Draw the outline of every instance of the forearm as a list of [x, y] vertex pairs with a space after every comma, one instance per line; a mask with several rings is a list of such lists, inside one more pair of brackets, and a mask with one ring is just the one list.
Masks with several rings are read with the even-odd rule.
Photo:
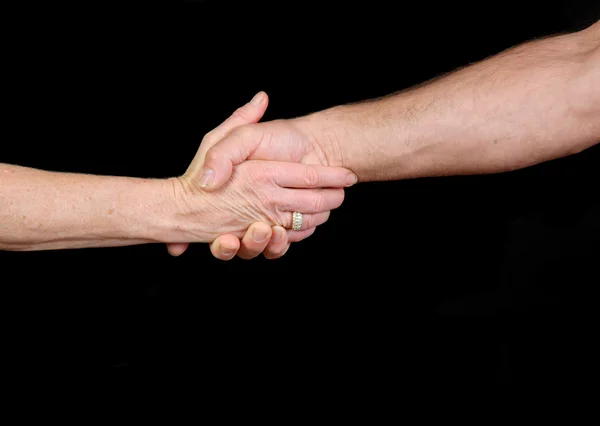
[[328, 158], [354, 171], [361, 181], [398, 179], [415, 177], [502, 172], [520, 168], [578, 152], [600, 141], [600, 42], [597, 25], [585, 32], [530, 42], [426, 84], [380, 100], [333, 108], [307, 117], [305, 123], [324, 149]]
[[0, 163], [0, 250], [36, 250], [95, 247], [121, 246], [163, 241], [171, 234], [174, 226], [167, 198], [169, 180], [160, 180], [50, 172]]

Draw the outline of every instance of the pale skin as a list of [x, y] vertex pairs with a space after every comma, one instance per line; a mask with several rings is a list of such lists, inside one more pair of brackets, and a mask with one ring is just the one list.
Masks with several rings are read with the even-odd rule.
[[[226, 258], [231, 254], [220, 251], [219, 235], [228, 234], [220, 240], [227, 242], [227, 237], [246, 241], [263, 230], [263, 239], [257, 238], [275, 257], [283, 252], [289, 242], [300, 241], [314, 232], [314, 228], [328, 220], [329, 212], [342, 204], [344, 196], [343, 188], [356, 182], [356, 176], [346, 169], [314, 165], [291, 164], [266, 161], [248, 161], [236, 168], [230, 180], [220, 190], [209, 193], [199, 186], [197, 175], [199, 156], [197, 155], [183, 176], [167, 179], [148, 179], [53, 172], [0, 163], [0, 249], [18, 251], [122, 246], [148, 243], [213, 242], [213, 254]], [[306, 211], [303, 228], [298, 231], [290, 231], [293, 211]], [[235, 116], [219, 128], [225, 134], [241, 122]], [[278, 240], [270, 237], [281, 234], [286, 234]], [[259, 105], [251, 108], [267, 108]]]
[[208, 191], [218, 188], [230, 178], [232, 168], [248, 159], [285, 161], [350, 168], [358, 177], [360, 182], [380, 181], [439, 176], [499, 173], [519, 169], [580, 152], [600, 142], [600, 21], [582, 31], [547, 38], [526, 43], [432, 81], [390, 96], [360, 103], [335, 107], [303, 117], [240, 126], [207, 151], [200, 183]]

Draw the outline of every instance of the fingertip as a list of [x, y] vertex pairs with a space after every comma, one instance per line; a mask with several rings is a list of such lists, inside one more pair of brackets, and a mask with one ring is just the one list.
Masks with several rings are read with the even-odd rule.
[[237, 253], [240, 247], [240, 241], [235, 236], [231, 235], [225, 235], [220, 237], [219, 237], [210, 245], [210, 249], [213, 255], [217, 258], [221, 260], [231, 260]]
[[169, 243], [171, 244], [167, 244], [167, 250], [170, 255], [174, 257], [177, 257], [181, 255], [185, 252], [189, 245], [190, 244], [184, 243]]
[[263, 91], [258, 91], [260, 92], [256, 93], [250, 102], [251, 105], [255, 105], [256, 106], [260, 105], [264, 103], [267, 97], [266, 93]]
[[346, 178], [346, 187], [349, 187], [355, 185], [358, 181], [358, 177], [357, 175], [353, 173], [349, 173]]
[[219, 150], [214, 147], [207, 151], [204, 164], [199, 177], [198, 183], [204, 190], [215, 190], [219, 188], [230, 179], [233, 169], [232, 161], [225, 155], [220, 155]]

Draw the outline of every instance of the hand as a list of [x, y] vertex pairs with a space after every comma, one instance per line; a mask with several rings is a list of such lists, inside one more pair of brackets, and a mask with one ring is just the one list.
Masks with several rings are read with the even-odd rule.
[[[233, 167], [247, 158], [298, 162], [307, 164], [342, 165], [339, 145], [335, 134], [327, 129], [319, 129], [319, 137], [315, 137], [317, 133], [307, 118], [288, 120], [279, 120], [257, 124], [259, 117], [252, 123], [234, 128], [220, 141], [215, 138], [203, 143], [201, 147], [203, 154], [203, 168], [199, 170], [200, 184], [208, 190], [215, 190], [230, 178]], [[261, 252], [269, 259], [282, 257], [289, 248], [289, 242], [285, 242], [287, 235], [282, 228], [273, 228], [273, 238], [262, 243], [253, 239], [249, 231], [241, 242], [234, 235], [224, 235], [212, 244], [211, 249], [215, 257], [225, 260], [233, 259], [239, 247], [238, 257], [249, 259], [258, 256]], [[263, 228], [266, 232], [266, 224], [254, 224]]]
[[[266, 224], [255, 223], [248, 231], [241, 241], [233, 235], [222, 235], [211, 244], [211, 250], [214, 256], [226, 261], [232, 258], [237, 254], [240, 258], [249, 259], [257, 256], [262, 252], [269, 259], [280, 257], [289, 249], [289, 243], [301, 240], [313, 233], [313, 229], [302, 235], [286, 233], [282, 227], [274, 227], [269, 231]], [[192, 173], [198, 176], [202, 170], [202, 166], [205, 160], [206, 153], [223, 137], [226, 141], [230, 136], [239, 137], [241, 133], [231, 134], [245, 124], [258, 122], [264, 113], [268, 102], [267, 95], [261, 92], [250, 103], [239, 109], [225, 122], [205, 136], [196, 157], [186, 174]], [[295, 133], [297, 137], [291, 137], [306, 146], [309, 141], [302, 132], [294, 129], [290, 132], [288, 127], [292, 127], [289, 120], [267, 123], [281, 125], [281, 133], [289, 137]], [[319, 164], [319, 153], [323, 154], [323, 150], [312, 150], [308, 148], [303, 156], [299, 157], [301, 162], [309, 164]], [[187, 243], [168, 244], [170, 254], [176, 256], [182, 254], [188, 247]], [[256, 240], [252, 235], [260, 235], [260, 232], [254, 233], [256, 227], [267, 233], [267, 238], [263, 240]], [[297, 157], [291, 156], [292, 161], [297, 161]], [[288, 158], [282, 150], [282, 158]], [[260, 133], [256, 133], [255, 137], [258, 137]], [[264, 144], [265, 150], [269, 148]], [[256, 151], [259, 155], [261, 150]]]
[[327, 221], [331, 210], [337, 208], [342, 204], [344, 197], [343, 187], [353, 183], [355, 174], [343, 168], [268, 161], [258, 161], [250, 160], [238, 165], [235, 169], [230, 180], [217, 191], [209, 193], [199, 186], [196, 176], [187, 173], [180, 178], [174, 178], [174, 206], [178, 220], [178, 231], [174, 241], [188, 241], [211, 242], [224, 233], [230, 234], [241, 239], [252, 224], [259, 221], [289, 229], [292, 225], [292, 212], [296, 211], [304, 213], [302, 230], [288, 231], [290, 240], [302, 240], [312, 233], [315, 227]]
[[214, 190], [219, 188], [228, 181], [235, 166], [248, 159], [292, 162], [330, 166], [342, 166], [342, 162], [337, 135], [324, 129], [311, 129], [310, 125], [305, 124], [309, 121], [305, 117], [300, 119], [282, 120], [244, 125], [234, 128], [222, 139], [205, 151], [202, 168], [198, 172], [200, 186], [208, 190]]
[[[258, 222], [252, 225], [242, 240], [232, 235], [222, 235], [209, 245], [214, 256], [222, 260], [230, 260], [237, 254], [240, 258], [249, 259], [256, 257], [261, 253], [266, 257], [271, 259], [283, 256], [289, 247], [288, 236], [284, 228], [276, 226], [272, 228], [266, 224]], [[268, 98], [265, 92], [258, 92], [250, 102], [236, 110], [227, 120], [204, 136], [199, 149], [192, 163], [196, 167], [201, 167], [204, 160], [205, 153], [230, 131], [235, 128], [245, 124], [256, 123], [261, 119], [268, 105]], [[169, 253], [173, 256], [179, 256], [187, 250], [189, 243], [171, 243], [166, 245]], [[194, 173], [190, 165], [187, 173]], [[262, 235], [267, 235], [263, 240]]]
[[[281, 257], [286, 253], [290, 246], [286, 229], [280, 226], [270, 226], [263, 222], [256, 222], [250, 226], [244, 237], [241, 240], [235, 236], [230, 234], [220, 235], [210, 246], [212, 254], [217, 258], [223, 260], [230, 260], [237, 255], [239, 257], [243, 259], [252, 259], [258, 256], [262, 253], [267, 259], [273, 259]], [[316, 228], [305, 231], [305, 237], [309, 237]]]

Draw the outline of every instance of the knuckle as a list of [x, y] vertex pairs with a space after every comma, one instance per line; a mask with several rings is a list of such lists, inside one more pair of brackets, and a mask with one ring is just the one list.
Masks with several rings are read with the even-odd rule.
[[215, 141], [215, 135], [213, 130], [212, 130], [205, 134], [205, 135], [202, 140], [201, 144], [212, 144], [217, 141]]
[[304, 177], [305, 185], [311, 187], [317, 187], [320, 181], [320, 176], [318, 172], [315, 168], [309, 167], [308, 167], [305, 172]]
[[285, 228], [291, 227], [291, 215], [289, 219], [285, 216], [289, 215], [289, 213], [286, 214], [278, 209], [275, 205], [274, 208], [277, 212], [274, 218], [273, 219], [273, 223], [277, 226], [279, 226]]
[[313, 195], [312, 203], [312, 207], [314, 212], [320, 212], [324, 210], [325, 210], [325, 194], [321, 191], [318, 192], [314, 192], [316, 193]]
[[218, 158], [219, 156], [217, 150], [213, 149], [210, 149], [206, 152], [205, 157], [205, 163], [211, 163], [215, 162]]

